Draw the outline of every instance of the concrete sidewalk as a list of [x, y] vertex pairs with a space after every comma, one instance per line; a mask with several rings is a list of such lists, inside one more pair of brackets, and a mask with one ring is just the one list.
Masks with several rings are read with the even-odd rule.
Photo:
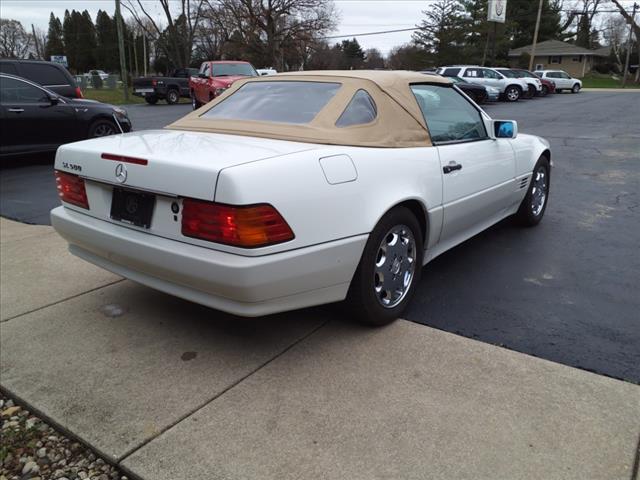
[[366, 479], [377, 478], [570, 479], [631, 479], [640, 431], [640, 387], [403, 321], [382, 329], [368, 329], [339, 318], [338, 309], [330, 306], [257, 319], [236, 318], [124, 281], [69, 256], [63, 243], [49, 227], [33, 227], [2, 220], [1, 269], [0, 382], [3, 387], [137, 477], [145, 479], [276, 479], [301, 478]]

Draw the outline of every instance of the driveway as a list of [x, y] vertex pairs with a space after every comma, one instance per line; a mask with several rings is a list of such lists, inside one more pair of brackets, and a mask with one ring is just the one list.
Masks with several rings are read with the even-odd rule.
[[[495, 118], [509, 118], [518, 120], [520, 131], [544, 136], [551, 141], [555, 168], [552, 175], [551, 198], [544, 221], [537, 228], [522, 230], [505, 221], [442, 256], [425, 268], [422, 281], [405, 318], [415, 322], [557, 362], [640, 384], [640, 330], [637, 323], [640, 300], [637, 294], [640, 281], [639, 219], [640, 165], [640, 93], [584, 92], [578, 95], [564, 94], [510, 104], [490, 104], [485, 109]], [[51, 168], [50, 164], [2, 170], [1, 215], [33, 223], [48, 224], [48, 211], [58, 204]], [[158, 128], [188, 112], [190, 105], [139, 105], [128, 107], [135, 128]]]

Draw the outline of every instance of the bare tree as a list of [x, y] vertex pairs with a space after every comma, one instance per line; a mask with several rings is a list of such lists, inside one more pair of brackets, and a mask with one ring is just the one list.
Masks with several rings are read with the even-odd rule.
[[[331, 0], [216, 0], [219, 10], [225, 11], [225, 20], [233, 22], [227, 27], [227, 31], [239, 33], [250, 48], [264, 49], [263, 63], [281, 70], [293, 60], [290, 56], [297, 56], [300, 63], [308, 53], [308, 48], [303, 45], [334, 29], [338, 18]], [[213, 8], [211, 0], [208, 5]]]
[[[640, 25], [631, 14], [629, 14], [619, 2], [618, 0], [611, 0], [617, 7], [622, 15], [625, 19], [631, 26], [632, 30], [635, 35], [636, 41], [638, 44], [638, 59], [640, 64]], [[635, 82], [640, 82], [640, 68], [637, 68], [635, 75]]]
[[31, 36], [26, 32], [20, 21], [12, 20], [0, 19], [0, 57], [11, 58], [26, 58], [30, 51], [32, 40]]
[[611, 49], [611, 53], [613, 54], [618, 71], [622, 71], [624, 62], [623, 60], [622, 53], [625, 47], [626, 37], [628, 30], [624, 18], [617, 16], [608, 17], [602, 30], [602, 35], [604, 40]]
[[180, 6], [177, 17], [172, 13], [169, 0], [157, 0], [164, 14], [167, 24], [166, 30], [162, 25], [155, 21], [144, 6], [141, 0], [127, 0], [122, 4], [131, 14], [138, 24], [144, 29], [148, 36], [156, 41], [165, 52], [170, 61], [177, 67], [186, 67], [190, 64], [193, 52], [194, 40], [202, 16], [203, 6], [206, 0], [180, 0]]

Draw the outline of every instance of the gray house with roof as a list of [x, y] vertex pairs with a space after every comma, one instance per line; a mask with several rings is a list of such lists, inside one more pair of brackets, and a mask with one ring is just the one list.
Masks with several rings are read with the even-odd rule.
[[[565, 71], [570, 75], [577, 78], [581, 78], [590, 73], [594, 65], [608, 57], [609, 53], [608, 47], [592, 50], [557, 40], [547, 40], [536, 45], [535, 57], [533, 62], [535, 70], [556, 69]], [[531, 45], [510, 50], [508, 54], [510, 66], [517, 67], [521, 56], [524, 53], [531, 54]]]

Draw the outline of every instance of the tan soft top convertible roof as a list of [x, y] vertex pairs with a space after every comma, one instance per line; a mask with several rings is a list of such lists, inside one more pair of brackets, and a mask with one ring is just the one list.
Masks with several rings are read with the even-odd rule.
[[[293, 72], [236, 81], [225, 94], [166, 127], [170, 129], [221, 133], [271, 138], [303, 142], [326, 144], [377, 147], [420, 147], [431, 145], [428, 129], [416, 100], [410, 88], [410, 84], [421, 83], [451, 84], [450, 80], [443, 77], [407, 71], [386, 71], [359, 70], [355, 71], [325, 71]], [[330, 101], [325, 105], [311, 122], [304, 124], [296, 124], [203, 117], [204, 113], [233, 94], [247, 82], [271, 82], [275, 81], [307, 81], [340, 83], [341, 87]], [[377, 110], [376, 119], [370, 123], [339, 128], [334, 125], [357, 91], [363, 89], [374, 99]]]

